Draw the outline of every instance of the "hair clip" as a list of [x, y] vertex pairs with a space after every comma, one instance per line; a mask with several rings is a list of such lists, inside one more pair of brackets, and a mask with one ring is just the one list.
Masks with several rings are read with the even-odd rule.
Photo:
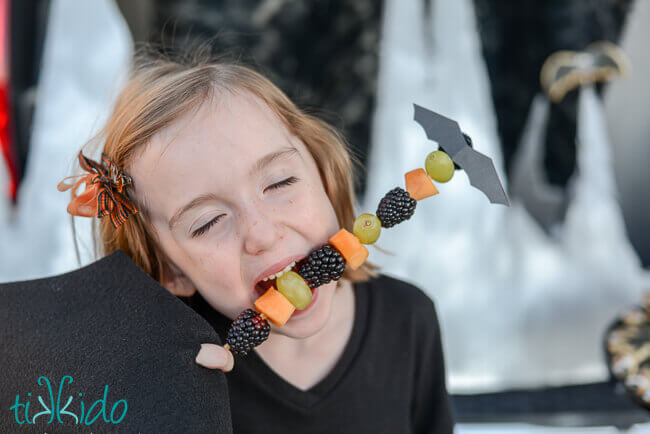
[[[71, 200], [67, 208], [67, 212], [72, 215], [88, 217], [95, 216], [99, 218], [109, 214], [112, 224], [116, 228], [124, 223], [129, 216], [138, 212], [136, 206], [126, 195], [125, 187], [132, 184], [132, 178], [119, 169], [117, 165], [102, 153], [101, 164], [84, 156], [80, 150], [78, 155], [80, 167], [90, 173], [66, 177], [58, 184], [57, 189], [62, 192], [71, 189]], [[84, 192], [79, 195], [76, 194], [78, 187], [85, 182]], [[64, 182], [71, 178], [79, 178], [75, 183]]]

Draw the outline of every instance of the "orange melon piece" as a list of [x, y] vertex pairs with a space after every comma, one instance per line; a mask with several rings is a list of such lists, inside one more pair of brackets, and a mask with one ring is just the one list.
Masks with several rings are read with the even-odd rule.
[[261, 313], [263, 313], [274, 325], [281, 327], [287, 322], [295, 310], [295, 308], [291, 302], [283, 295], [273, 287], [270, 287], [265, 293], [256, 300], [254, 304], [256, 309]]
[[426, 171], [422, 167], [405, 173], [405, 183], [406, 189], [410, 196], [412, 198], [417, 201], [421, 200], [439, 193]]
[[338, 250], [346, 261], [347, 265], [349, 265], [351, 269], [355, 270], [363, 264], [369, 255], [369, 252], [356, 236], [344, 229], [341, 229], [327, 241]]

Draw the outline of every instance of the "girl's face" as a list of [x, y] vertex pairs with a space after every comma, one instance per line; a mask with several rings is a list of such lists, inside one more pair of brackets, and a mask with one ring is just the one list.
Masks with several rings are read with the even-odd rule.
[[[198, 291], [214, 308], [233, 319], [244, 309], [253, 307], [253, 303], [261, 294], [255, 287], [256, 282], [306, 255], [323, 244], [339, 229], [336, 214], [325, 191], [315, 162], [302, 141], [291, 135], [283, 123], [264, 102], [246, 92], [235, 95], [224, 92], [154, 136], [135, 161], [129, 171], [133, 178], [137, 196], [149, 211], [161, 247], [171, 262], [170, 272], [163, 283], [171, 292], [180, 295]], [[271, 327], [277, 332], [296, 338], [310, 337], [326, 325], [337, 281], [315, 289], [312, 304], [305, 310], [296, 312], [282, 328]]]

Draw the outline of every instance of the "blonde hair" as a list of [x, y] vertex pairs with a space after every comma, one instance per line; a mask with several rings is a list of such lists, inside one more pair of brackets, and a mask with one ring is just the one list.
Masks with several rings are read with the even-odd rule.
[[[107, 122], [100, 132], [83, 146], [103, 145], [103, 152], [120, 168], [126, 171], [155, 134], [214, 95], [216, 90], [248, 91], [266, 103], [285, 124], [291, 133], [302, 140], [317, 164], [326, 193], [332, 204], [340, 227], [351, 231], [355, 217], [354, 208], [356, 201], [354, 189], [361, 164], [342, 137], [331, 125], [300, 109], [277, 87], [261, 74], [246, 66], [230, 61], [221, 61], [200, 52], [176, 60], [166, 55], [154, 55], [146, 47], [136, 53], [130, 75], [125, 86], [120, 92]], [[146, 207], [137, 201], [132, 189], [138, 186], [132, 185], [127, 188], [127, 193], [138, 209], [138, 213], [129, 217], [125, 223], [115, 229], [108, 218], [99, 219], [98, 229], [93, 225], [95, 252], [102, 257], [120, 248], [142, 269], [162, 285], [164, 264], [168, 259], [157, 241], [157, 236]], [[343, 276], [353, 282], [365, 281], [377, 275], [378, 266], [367, 261], [355, 271], [347, 268]]]

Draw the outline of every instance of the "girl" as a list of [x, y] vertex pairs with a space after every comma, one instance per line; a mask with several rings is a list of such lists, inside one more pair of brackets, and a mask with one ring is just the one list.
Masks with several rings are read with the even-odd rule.
[[[121, 174], [126, 202], [119, 216], [99, 220], [100, 245], [103, 255], [121, 248], [148, 274], [206, 318], [223, 338], [230, 321], [262, 295], [259, 282], [305, 257], [341, 228], [351, 230], [354, 219], [353, 159], [340, 136], [327, 124], [299, 110], [270, 80], [239, 64], [208, 61], [176, 61], [140, 55], [108, 121], [97, 138], [106, 157]], [[272, 326], [268, 340], [235, 362], [231, 352], [214, 343], [203, 344], [195, 362], [205, 367], [226, 371], [235, 433], [283, 433], [292, 432], [344, 433], [373, 432], [400, 433], [452, 433], [453, 421], [446, 386], [440, 331], [433, 303], [419, 288], [376, 272], [376, 267], [367, 262], [357, 270], [347, 269], [342, 278], [314, 289], [311, 303], [304, 310], [297, 310], [283, 327]], [[71, 202], [70, 213], [91, 215], [88, 200]]]

